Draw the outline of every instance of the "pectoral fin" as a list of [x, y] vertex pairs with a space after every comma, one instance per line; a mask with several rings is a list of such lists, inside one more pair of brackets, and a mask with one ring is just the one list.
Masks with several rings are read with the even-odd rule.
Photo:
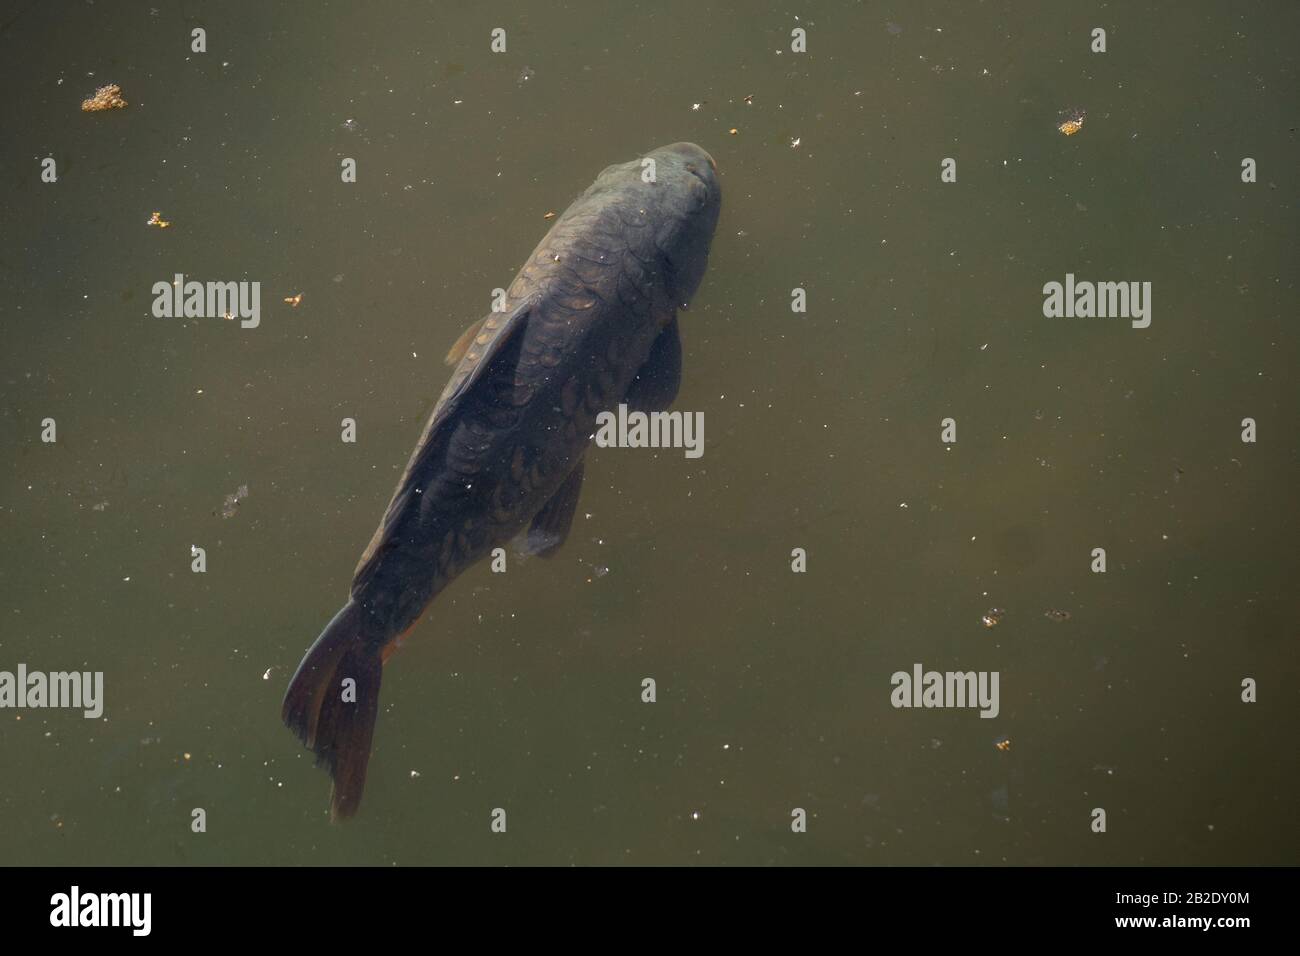
[[681, 378], [682, 351], [677, 320], [676, 316], [660, 333], [652, 346], [649, 356], [629, 387], [624, 399], [630, 410], [647, 412], [662, 411], [668, 408], [675, 399], [679, 389]]
[[584, 462], [581, 458], [571, 473], [555, 494], [535, 517], [529, 529], [522, 549], [525, 553], [544, 557], [550, 557], [565, 541], [571, 528], [582, 485], [584, 470]]

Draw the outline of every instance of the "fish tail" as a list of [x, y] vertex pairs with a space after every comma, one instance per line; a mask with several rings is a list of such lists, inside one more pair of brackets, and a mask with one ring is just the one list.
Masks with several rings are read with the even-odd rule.
[[282, 706], [282, 720], [316, 756], [316, 765], [325, 767], [332, 776], [331, 815], [335, 821], [351, 817], [358, 808], [363, 791], [377, 712], [382, 673], [381, 647], [368, 638], [365, 613], [360, 605], [351, 599], [328, 624], [301, 661], [287, 689]]

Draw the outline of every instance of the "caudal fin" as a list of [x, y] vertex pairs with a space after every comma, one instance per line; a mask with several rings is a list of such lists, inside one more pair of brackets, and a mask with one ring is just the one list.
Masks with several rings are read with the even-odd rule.
[[380, 649], [365, 632], [366, 615], [359, 605], [350, 600], [329, 623], [301, 661], [287, 689], [282, 706], [282, 720], [316, 756], [316, 764], [327, 768], [332, 777], [331, 814], [336, 821], [352, 816], [358, 808], [363, 791], [377, 711], [382, 672]]

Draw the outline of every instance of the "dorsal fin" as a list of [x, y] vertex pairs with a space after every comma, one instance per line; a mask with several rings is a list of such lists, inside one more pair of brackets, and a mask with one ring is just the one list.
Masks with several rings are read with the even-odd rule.
[[451, 347], [444, 360], [447, 365], [454, 366], [459, 363], [482, 328], [488, 317], [486, 316], [470, 324]]
[[459, 399], [489, 368], [493, 360], [526, 325], [529, 312], [536, 306], [537, 296], [528, 296], [510, 313], [491, 313], [481, 321], [481, 331], [473, 336], [434, 409], [418, 443], [410, 458], [383, 518], [362, 555], [355, 572], [352, 586], [354, 590], [366, 581], [373, 570], [376, 559], [390, 535], [396, 520], [427, 478], [425, 474], [427, 460], [440, 446], [440, 440], [447, 425], [453, 421]]

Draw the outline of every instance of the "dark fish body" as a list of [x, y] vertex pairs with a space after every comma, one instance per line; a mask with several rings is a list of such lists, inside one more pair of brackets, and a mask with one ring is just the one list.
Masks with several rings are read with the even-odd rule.
[[703, 275], [721, 201], [713, 160], [694, 144], [678, 143], [648, 153], [654, 177], [641, 159], [610, 167], [558, 218], [506, 291], [506, 307], [473, 325], [453, 352], [465, 348], [354, 576], [350, 599], [306, 654], [285, 695], [283, 718], [334, 776], [332, 807], [335, 818], [354, 814], [361, 797], [377, 708], [382, 664], [437, 594], [467, 568], [526, 530], [526, 551], [552, 554], [567, 535], [581, 487], [584, 458], [599, 414], [623, 402], [646, 411], [666, 408], [676, 395], [682, 357], [675, 312], [688, 304]]

